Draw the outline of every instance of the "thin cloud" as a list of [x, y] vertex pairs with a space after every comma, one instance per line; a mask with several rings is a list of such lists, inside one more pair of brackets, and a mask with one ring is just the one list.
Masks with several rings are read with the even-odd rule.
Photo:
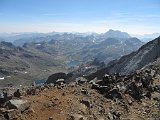
[[[26, 23], [8, 24], [6, 25], [0, 24], [1, 28], [0, 27], [0, 32], [8, 31], [15, 32], [23, 32], [21, 31], [28, 32], [32, 31], [43, 32], [50, 32], [54, 31], [61, 32], [92, 32], [103, 33], [107, 31], [109, 29], [113, 29], [118, 30], [125, 31], [132, 34], [140, 34], [151, 33], [155, 32], [160, 31], [160, 28], [157, 27], [157, 23], [156, 25], [149, 23], [146, 19], [146, 21], [142, 21], [145, 20], [143, 16], [142, 17], [136, 16], [131, 16], [133, 17], [128, 17], [119, 19], [114, 17], [107, 17], [99, 19], [92, 20], [85, 22], [87, 21], [74, 21], [72, 22], [71, 20], [69, 21], [68, 22], [63, 20], [64, 21], [57, 20], [59, 21], [53, 20], [53, 21], [51, 20], [47, 22], [40, 21], [38, 22]], [[144, 17], [153, 17], [148, 15]], [[157, 18], [159, 17], [157, 16], [156, 16]], [[143, 22], [143, 24], [141, 23]], [[123, 15], [124, 17], [124, 14]]]
[[45, 13], [41, 15], [48, 16], [62, 16], [66, 14], [63, 13]]

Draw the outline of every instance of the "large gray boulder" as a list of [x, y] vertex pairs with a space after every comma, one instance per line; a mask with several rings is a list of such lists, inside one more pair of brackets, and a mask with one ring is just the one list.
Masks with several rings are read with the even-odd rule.
[[16, 109], [22, 112], [29, 108], [31, 106], [31, 102], [27, 101], [28, 100], [24, 100], [12, 99], [14, 100], [9, 100], [6, 105], [7, 105], [9, 109]]
[[6, 120], [6, 118], [4, 118], [3, 114], [0, 114], [0, 120]]

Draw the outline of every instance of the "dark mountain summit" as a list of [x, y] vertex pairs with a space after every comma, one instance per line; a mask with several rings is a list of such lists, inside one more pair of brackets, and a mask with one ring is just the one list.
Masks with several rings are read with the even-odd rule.
[[119, 31], [118, 30], [114, 30], [110, 29], [109, 31], [103, 34], [105, 37], [118, 38], [126, 38], [124, 39], [129, 38], [131, 37], [128, 33]]

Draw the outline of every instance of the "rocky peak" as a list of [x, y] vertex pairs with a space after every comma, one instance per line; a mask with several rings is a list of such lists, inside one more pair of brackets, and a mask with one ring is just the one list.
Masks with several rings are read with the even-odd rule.
[[119, 31], [117, 30], [113, 30], [111, 29], [107, 32], [103, 34], [107, 37], [116, 38], [130, 38], [130, 35], [128, 33]]
[[157, 38], [149, 42], [144, 45], [139, 49], [138, 50], [127, 55], [123, 56], [118, 60], [115, 60], [108, 63], [107, 67], [97, 71], [98, 72], [93, 73], [86, 77], [89, 79], [92, 79], [96, 77], [101, 78], [104, 74], [109, 73], [111, 74], [118, 73], [125, 75], [129, 74], [135, 71], [136, 70], [138, 70], [151, 63], [157, 60], [160, 56], [160, 37]]
[[121, 58], [115, 63], [113, 64], [111, 70], [110, 68], [110, 73], [117, 73], [128, 74], [138, 69], [140, 69], [151, 62], [155, 61], [159, 56], [160, 58], [160, 37], [159, 37], [154, 40], [150, 42], [149, 42], [143, 46], [137, 51], [125, 56]]

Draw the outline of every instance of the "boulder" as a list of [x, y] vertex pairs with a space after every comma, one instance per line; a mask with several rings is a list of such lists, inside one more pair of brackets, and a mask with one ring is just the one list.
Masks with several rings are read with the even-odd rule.
[[32, 88], [28, 88], [26, 92], [27, 94], [28, 95], [36, 95], [40, 92], [41, 88], [35, 87], [30, 87]]
[[28, 100], [24, 100], [12, 99], [14, 100], [9, 100], [6, 105], [9, 109], [16, 109], [22, 112], [29, 108], [31, 106], [31, 102], [27, 101]]
[[126, 92], [135, 99], [139, 101], [140, 101], [141, 97], [141, 89], [138, 87], [137, 86], [134, 82], [132, 82], [128, 84], [127, 87], [127, 91]]
[[81, 103], [77, 106], [79, 110], [82, 114], [87, 114], [88, 112], [88, 107], [84, 104]]
[[13, 109], [9, 110], [8, 110], [4, 113], [4, 117], [8, 120], [17, 120], [19, 115], [20, 115], [20, 111]]
[[74, 114], [70, 116], [72, 118], [69, 120], [87, 120], [83, 115], [79, 114]]
[[0, 114], [0, 120], [6, 120], [6, 119], [3, 114]]
[[88, 80], [83, 77], [80, 77], [76, 78], [76, 83], [78, 84], [82, 84], [86, 82], [88, 82], [86, 81]]
[[89, 92], [85, 89], [83, 89], [82, 88], [81, 93], [87, 95], [88, 93]]
[[81, 103], [88, 107], [89, 109], [91, 106], [90, 101], [86, 99], [84, 99], [79, 102]]
[[87, 99], [84, 98], [81, 100], [80, 101], [79, 107], [78, 105], [80, 111], [84, 114], [88, 114], [89, 112], [89, 110], [91, 107], [90, 101]]
[[13, 94], [9, 91], [2, 91], [4, 92], [0, 93], [0, 107], [2, 105], [9, 100], [11, 100], [13, 96]]
[[110, 92], [109, 90], [107, 95], [106, 93], [106, 97], [108, 97], [112, 99], [115, 98], [123, 99], [122, 95], [118, 90], [117, 88], [115, 88], [111, 89]]
[[0, 106], [4, 104], [5, 100], [4, 99], [4, 94], [2, 93], [0, 93]]
[[105, 94], [109, 92], [108, 91], [111, 89], [107, 86], [99, 86], [97, 89], [97, 91], [98, 89], [101, 94]]
[[53, 117], [49, 117], [49, 119], [47, 120], [53, 120]]
[[160, 93], [156, 92], [152, 94], [152, 96], [153, 100], [160, 101]]
[[63, 79], [58, 79], [55, 84], [60, 85], [64, 84], [65, 82], [65, 80]]
[[96, 80], [95, 83], [96, 84], [100, 85], [104, 85], [104, 81], [102, 80]]
[[14, 93], [14, 97], [18, 97], [19, 98], [21, 96], [20, 89], [17, 89], [16, 93], [15, 91]]

